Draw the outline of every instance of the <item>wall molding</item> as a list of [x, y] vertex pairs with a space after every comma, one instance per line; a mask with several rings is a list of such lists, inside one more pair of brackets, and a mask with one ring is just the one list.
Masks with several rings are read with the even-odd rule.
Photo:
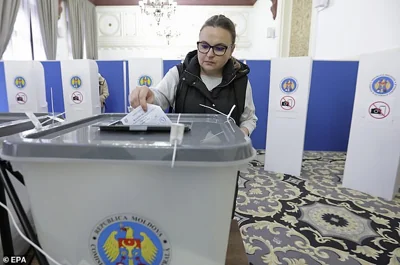
[[[176, 0], [177, 4], [180, 5], [185, 5], [208, 6], [213, 6], [217, 5], [224, 6], [252, 6], [258, 1], [256, 0]], [[97, 6], [123, 6], [138, 5], [139, 0], [90, 0]]]
[[[161, 21], [161, 25], [157, 26], [153, 17], [144, 15], [137, 6], [132, 6], [128, 7], [97, 7], [98, 31], [98, 44], [99, 48], [106, 47], [146, 47], [161, 48], [168, 44], [165, 37], [157, 35], [157, 31], [163, 31], [169, 24], [164, 20]], [[250, 14], [249, 11], [230, 9], [220, 13], [230, 17], [237, 27], [237, 37], [236, 44], [237, 50], [247, 49], [252, 45], [248, 33], [248, 22]], [[197, 41], [197, 33], [193, 31], [187, 31], [187, 24], [183, 25], [176, 23], [171, 26], [172, 30], [180, 33], [180, 35], [172, 38], [171, 42], [174, 47], [186, 47], [190, 46]], [[175, 15], [176, 21], [180, 21], [180, 16], [186, 15], [186, 11]], [[190, 28], [200, 28], [199, 22], [193, 22]]]
[[311, 24], [312, 12], [313, 6], [311, 1], [293, 1], [292, 10], [291, 20], [290, 43], [290, 47], [289, 56], [294, 57], [309, 56], [309, 48]]

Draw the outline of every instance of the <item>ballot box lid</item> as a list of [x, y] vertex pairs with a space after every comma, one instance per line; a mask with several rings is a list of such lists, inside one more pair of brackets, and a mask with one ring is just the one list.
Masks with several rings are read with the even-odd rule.
[[[34, 124], [33, 124], [25, 113], [15, 113], [7, 112], [9, 113], [1, 112], [0, 115], [0, 139], [3, 137], [22, 132], [34, 128]], [[39, 120], [40, 121], [46, 120], [49, 114], [47, 113], [34, 113], [34, 114]]]
[[[101, 114], [95, 116], [58, 125], [51, 125], [38, 129], [33, 129], [24, 133], [7, 137], [3, 142], [3, 148], [0, 155], [8, 160], [50, 161], [71, 159], [88, 160], [97, 160], [167, 162], [171, 162], [173, 157], [174, 145], [170, 143], [170, 132], [159, 132], [155, 131], [147, 132], [105, 131], [100, 130], [99, 126], [110, 124], [123, 118], [127, 114]], [[226, 116], [217, 114], [180, 114], [178, 123], [190, 124], [190, 131], [185, 131], [182, 143], [176, 146], [175, 162], [193, 162], [236, 163], [241, 164], [254, 158], [255, 154], [251, 141], [232, 120], [227, 120]], [[177, 122], [178, 114], [166, 114], [172, 122]]]

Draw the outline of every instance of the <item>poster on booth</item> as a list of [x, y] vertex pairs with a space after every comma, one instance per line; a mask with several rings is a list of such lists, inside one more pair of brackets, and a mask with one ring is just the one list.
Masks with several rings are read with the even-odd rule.
[[382, 74], [375, 77], [371, 80], [370, 86], [369, 86], [372, 93], [378, 96], [387, 96], [393, 93], [394, 92], [397, 85], [396, 79], [393, 76], [385, 74]]
[[302, 91], [298, 92], [299, 84], [298, 79], [293, 76], [283, 76], [280, 81], [279, 86], [279, 92], [277, 95], [277, 104], [275, 107], [275, 112], [282, 118], [295, 118], [297, 113], [296, 108], [296, 99], [298, 94], [301, 94]]
[[22, 76], [17, 76], [14, 80], [14, 84], [17, 89], [15, 91], [15, 102], [20, 105], [27, 105], [28, 103], [28, 98], [27, 91], [23, 90], [24, 89], [26, 85], [26, 81], [24, 77]]
[[20, 105], [27, 105], [28, 103], [28, 97], [26, 93], [24, 92], [17, 92], [15, 98], [16, 103]]
[[281, 98], [280, 103], [281, 108], [285, 111], [291, 111], [293, 110], [295, 106], [295, 102], [296, 102], [294, 98], [290, 96], [285, 96]]
[[153, 86], [153, 78], [149, 75], [145, 74], [141, 74], [138, 79], [138, 81], [137, 85], [140, 86], [145, 86], [149, 87]]
[[394, 106], [389, 102], [393, 102], [391, 101], [373, 101], [368, 107], [368, 115], [365, 115], [369, 122], [392, 122], [392, 109]]
[[370, 76], [368, 78], [370, 82], [359, 80], [361, 88], [361, 83], [368, 84], [362, 89], [357, 89], [354, 103], [352, 124], [353, 122], [355, 127], [360, 123], [373, 124], [377, 125], [387, 123], [391, 123], [394, 121], [395, 117], [400, 115], [397, 110], [396, 106], [399, 98], [395, 96], [397, 84], [396, 78], [386, 74], [380, 74], [382, 75]]
[[286, 77], [284, 78], [283, 78], [280, 84], [280, 88], [283, 93], [286, 94], [291, 94], [295, 93], [298, 87], [298, 81], [293, 77]]
[[[30, 108], [35, 108], [35, 104], [33, 104], [35, 99], [34, 94], [30, 90], [26, 88], [27, 83], [26, 79], [26, 75], [18, 75], [13, 77], [11, 75], [10, 77], [6, 76], [7, 79], [11, 79], [13, 81], [13, 85], [11, 87], [7, 86], [10, 110], [13, 109], [16, 111], [20, 110], [22, 111], [27, 110]], [[32, 99], [28, 103], [28, 98]], [[29, 93], [29, 98], [28, 96]]]
[[70, 94], [69, 98], [71, 106], [72, 105], [82, 105], [86, 102], [85, 101], [84, 91], [80, 89], [82, 85], [82, 79], [78, 76], [72, 76], [70, 80], [70, 85], [72, 89], [70, 90]]
[[[353, 189], [389, 200], [393, 198], [398, 188], [395, 183], [399, 173], [399, 164], [400, 140], [399, 136], [400, 126], [400, 94], [398, 86], [400, 78], [400, 50], [393, 50], [362, 55], [360, 58], [351, 126], [343, 182], [344, 187]], [[384, 152], [385, 156], [376, 156]]]
[[84, 100], [85, 98], [83, 94], [83, 92], [77, 91], [76, 91], [72, 93], [70, 97], [70, 101], [71, 105], [79, 105], [84, 104]]
[[368, 122], [381, 122], [379, 123], [387, 122], [391, 123], [394, 117], [393, 115], [396, 104], [394, 103], [396, 99], [393, 95], [396, 89], [397, 85], [397, 81], [393, 76], [386, 74], [381, 74], [374, 77], [371, 81], [369, 87], [371, 93], [367, 96], [370, 98], [369, 102], [365, 101], [365, 104], [369, 104], [368, 109], [368, 115], [365, 115]]

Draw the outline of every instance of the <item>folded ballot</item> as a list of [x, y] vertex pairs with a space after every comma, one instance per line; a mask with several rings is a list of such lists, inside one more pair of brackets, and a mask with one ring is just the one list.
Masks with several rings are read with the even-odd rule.
[[125, 125], [169, 125], [172, 123], [160, 106], [155, 105], [151, 104], [147, 104], [147, 111], [144, 111], [141, 106], [138, 107], [132, 110], [131, 112], [121, 119], [121, 122]]

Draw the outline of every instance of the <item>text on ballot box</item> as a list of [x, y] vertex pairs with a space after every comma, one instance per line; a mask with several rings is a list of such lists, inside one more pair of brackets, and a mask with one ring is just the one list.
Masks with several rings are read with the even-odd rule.
[[88, 117], [90, 117], [101, 113], [101, 108], [99, 92], [99, 86], [98, 67], [96, 62], [92, 60], [66, 60], [61, 62], [61, 66], [63, 90], [66, 120], [69, 121], [73, 121]]
[[300, 176], [303, 153], [307, 114], [312, 66], [312, 59], [308, 57], [297, 57], [295, 58], [275, 58], [271, 60], [271, 74], [269, 104], [269, 111], [266, 140], [265, 170], [280, 173]]
[[400, 50], [395, 50], [363, 55], [360, 59], [350, 134], [343, 180], [343, 187], [354, 189], [375, 196], [388, 200], [392, 200], [400, 186], [400, 172], [399, 168], [400, 152], [400, 94], [399, 90], [400, 72]]
[[48, 105], [46, 99], [46, 93], [44, 69], [42, 64], [37, 61], [4, 61], [5, 76], [8, 105], [9, 112], [23, 112], [27, 111], [36, 112], [48, 112]]
[[129, 89], [130, 89], [129, 93], [138, 86], [142, 86], [153, 87], [157, 85], [161, 80], [163, 76], [163, 62], [162, 58], [132, 58], [128, 60], [129, 68]]

